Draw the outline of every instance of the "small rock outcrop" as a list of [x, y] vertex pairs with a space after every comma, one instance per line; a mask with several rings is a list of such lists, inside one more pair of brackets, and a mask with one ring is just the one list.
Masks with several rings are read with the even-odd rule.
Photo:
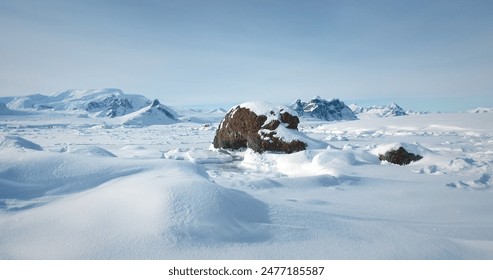
[[274, 151], [279, 152], [291, 153], [307, 149], [307, 143], [293, 137], [292, 131], [297, 131], [299, 122], [299, 118], [289, 113], [287, 108], [274, 108], [270, 104], [264, 103], [245, 103], [235, 107], [228, 112], [217, 129], [213, 144], [215, 148], [235, 149], [250, 148], [256, 152]]
[[401, 147], [396, 150], [392, 150], [388, 151], [384, 154], [380, 154], [379, 157], [380, 161], [387, 161], [394, 164], [402, 165], [406, 165], [419, 160], [423, 158], [421, 155], [417, 155], [409, 152], [405, 149]]

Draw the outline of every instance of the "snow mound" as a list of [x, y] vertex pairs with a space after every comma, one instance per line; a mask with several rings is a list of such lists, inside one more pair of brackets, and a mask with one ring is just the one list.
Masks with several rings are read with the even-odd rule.
[[167, 159], [180, 160], [187, 160], [194, 163], [198, 164], [215, 163], [225, 163], [233, 161], [232, 155], [225, 151], [218, 149], [205, 150], [197, 149], [181, 149], [173, 149], [163, 154], [163, 157]]
[[69, 146], [61, 150], [64, 152], [75, 154], [90, 156], [103, 157], [116, 157], [116, 155], [105, 149], [97, 146], [87, 146], [79, 147]]
[[289, 154], [261, 154], [255, 153], [251, 150], [245, 151], [244, 159], [241, 164], [244, 167], [254, 169], [266, 173], [280, 174], [291, 177], [303, 177], [310, 176], [329, 175], [335, 178], [343, 176], [350, 169], [355, 166], [362, 165], [376, 165], [381, 164], [377, 157], [365, 151], [350, 151], [339, 149], [324, 150], [320, 149], [318, 150], [307, 150]]
[[40, 151], [44, 149], [39, 145], [33, 142], [19, 136], [6, 135], [8, 136], [1, 137], [0, 140], [0, 149], [5, 148], [13, 148], [26, 149]]
[[91, 190], [63, 198], [45, 205], [30, 209], [29, 215], [17, 211], [9, 215], [0, 215], [0, 240], [3, 245], [0, 254], [0, 258], [14, 258], [99, 259], [172, 258], [181, 252], [196, 250], [196, 246], [213, 246], [228, 243], [252, 243], [263, 242], [270, 239], [270, 231], [263, 226], [270, 223], [267, 206], [246, 193], [222, 187], [210, 181], [205, 171], [190, 163], [171, 161], [164, 161], [159, 169], [128, 176], [124, 180], [116, 178]]
[[148, 169], [150, 165], [142, 162], [132, 162], [110, 157], [102, 157], [94, 158], [87, 156], [82, 157], [78, 154], [62, 153], [36, 153], [26, 157], [21, 157], [11, 158], [7, 163], [2, 159], [0, 162], [0, 208], [16, 209], [40, 204], [39, 198], [43, 198], [51, 200], [58, 196], [84, 191], [95, 187], [103, 183], [113, 179], [132, 174]]
[[156, 99], [150, 105], [139, 110], [133, 113], [120, 117], [121, 124], [126, 125], [142, 126], [157, 125], [163, 125], [176, 123], [178, 120], [172, 113]]
[[137, 158], [163, 158], [163, 154], [162, 151], [157, 150], [153, 149], [149, 149], [143, 146], [139, 145], [125, 145], [117, 151], [115, 151], [115, 152], [118, 157]]

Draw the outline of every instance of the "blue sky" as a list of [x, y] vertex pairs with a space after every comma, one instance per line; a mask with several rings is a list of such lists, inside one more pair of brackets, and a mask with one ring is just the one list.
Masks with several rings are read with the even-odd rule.
[[0, 96], [25, 95], [35, 93], [49, 94], [71, 88], [93, 88], [116, 87], [128, 93], [142, 94], [172, 106], [222, 104], [232, 104], [252, 100], [261, 100], [286, 104], [298, 98], [305, 100], [317, 95], [327, 98], [339, 98], [347, 103], [357, 102], [363, 105], [396, 102], [406, 109], [451, 111], [483, 106], [493, 107], [493, 1], [456, 0], [374, 1], [248, 0], [188, 1], [128, 0], [16, 1], [0, 0]]

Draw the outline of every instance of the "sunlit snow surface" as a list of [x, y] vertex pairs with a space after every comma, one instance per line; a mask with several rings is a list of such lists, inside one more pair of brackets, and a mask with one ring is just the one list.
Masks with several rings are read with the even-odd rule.
[[[328, 143], [328, 148], [309, 150], [291, 154], [256, 154], [250, 151], [230, 152], [209, 148], [220, 119], [198, 111], [188, 119], [195, 121], [143, 127], [126, 127], [105, 118], [84, 118], [52, 112], [0, 117], [0, 259], [460, 259], [493, 259], [493, 113], [467, 113], [416, 115], [329, 123], [301, 118], [300, 129], [311, 137]], [[378, 161], [378, 154], [399, 146], [424, 156], [422, 160], [406, 166], [398, 166]]]

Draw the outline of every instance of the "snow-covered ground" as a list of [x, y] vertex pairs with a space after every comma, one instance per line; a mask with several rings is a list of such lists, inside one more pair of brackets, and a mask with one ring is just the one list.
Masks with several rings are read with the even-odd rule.
[[[96, 118], [60, 112], [44, 111], [30, 114], [0, 115], [0, 259], [351, 259], [493, 259], [493, 113], [460, 113], [417, 115], [335, 122], [301, 119], [300, 130], [311, 137], [328, 143], [328, 149], [314, 149], [291, 154], [256, 154], [250, 151], [230, 152], [209, 149], [221, 117], [208, 112], [197, 111], [189, 118], [182, 115], [181, 122], [150, 126], [122, 126], [120, 119]], [[399, 145], [422, 155], [423, 159], [405, 167], [379, 162], [378, 154]]]

